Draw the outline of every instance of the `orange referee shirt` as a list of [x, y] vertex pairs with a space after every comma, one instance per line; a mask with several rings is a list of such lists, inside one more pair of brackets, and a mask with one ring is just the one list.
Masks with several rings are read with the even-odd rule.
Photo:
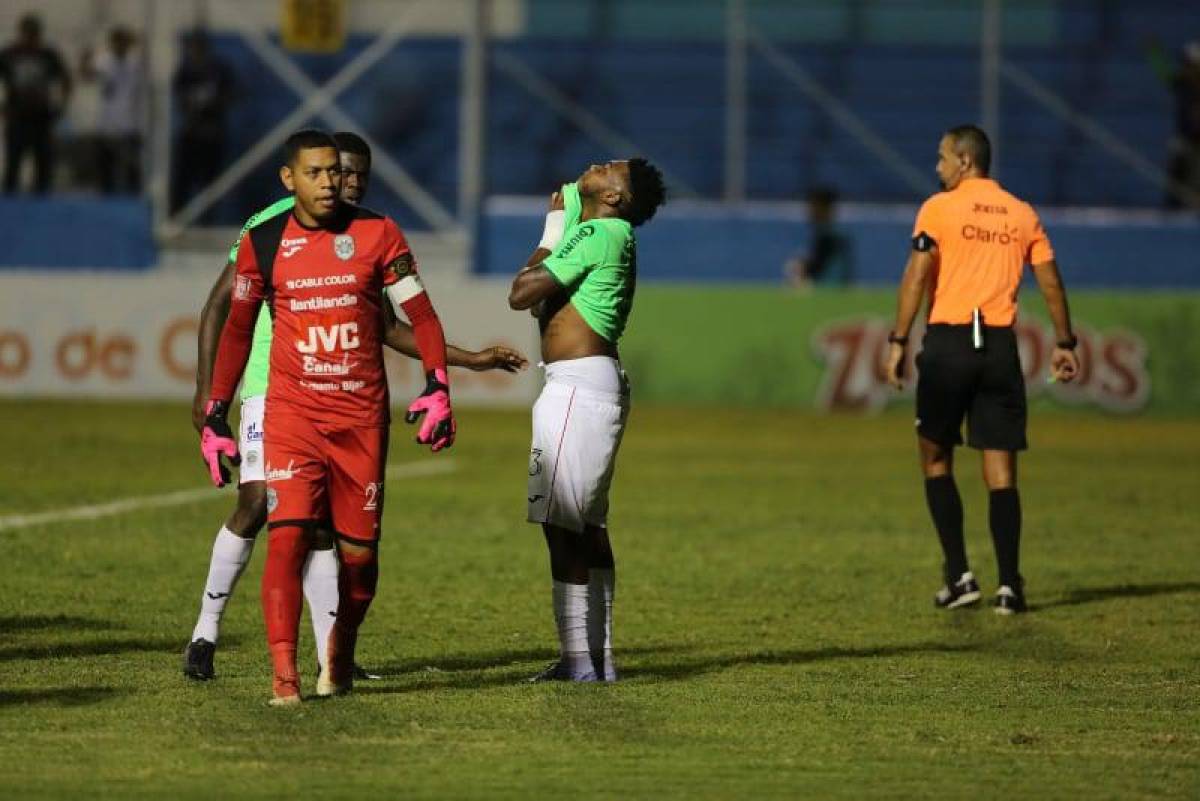
[[937, 258], [930, 291], [931, 297], [929, 323], [970, 324], [974, 308], [980, 308], [985, 325], [1008, 326], [1013, 324], [1016, 314], [1018, 289], [1024, 265], [1046, 263], [1054, 258], [1052, 247], [1036, 213], [1030, 205], [1006, 191], [991, 178], [966, 178], [955, 189], [931, 196], [918, 211], [913, 233], [915, 246], [920, 247], [922, 234], [937, 244]]

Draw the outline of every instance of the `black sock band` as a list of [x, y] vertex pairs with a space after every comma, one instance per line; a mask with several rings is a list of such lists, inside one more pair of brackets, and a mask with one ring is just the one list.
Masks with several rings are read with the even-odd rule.
[[1017, 592], [1021, 591], [1021, 579], [1019, 571], [1019, 549], [1022, 518], [1019, 495], [1017, 488], [1007, 488], [991, 491], [989, 497], [989, 520], [999, 571], [1000, 584], [1009, 586]]
[[945, 572], [948, 585], [956, 582], [968, 569], [963, 532], [963, 509], [961, 499], [952, 474], [926, 479], [925, 488], [927, 504], [941, 543], [945, 561]]

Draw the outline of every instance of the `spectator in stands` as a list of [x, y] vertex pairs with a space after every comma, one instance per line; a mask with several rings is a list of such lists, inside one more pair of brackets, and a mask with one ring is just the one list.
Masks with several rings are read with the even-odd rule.
[[19, 19], [17, 40], [0, 51], [0, 83], [4, 85], [6, 99], [4, 107], [6, 151], [4, 192], [16, 192], [22, 162], [27, 152], [33, 156], [35, 172], [34, 186], [37, 192], [44, 193], [50, 188], [54, 164], [53, 151], [53, 126], [64, 110], [71, 91], [71, 80], [61, 56], [55, 49], [42, 43], [42, 22], [37, 15], [29, 14]]
[[171, 203], [172, 211], [178, 210], [196, 193], [212, 182], [218, 176], [225, 159], [226, 137], [226, 115], [232, 99], [234, 84], [231, 69], [212, 52], [206, 31], [197, 28], [185, 37], [183, 57], [173, 78], [172, 88], [181, 121], [173, 155], [174, 170]]
[[853, 250], [849, 238], [839, 231], [835, 224], [837, 197], [836, 191], [826, 187], [818, 187], [808, 193], [808, 212], [810, 233], [808, 254], [794, 256], [785, 264], [785, 276], [788, 284], [801, 289], [808, 289], [814, 285], [835, 286], [847, 286], [853, 281]]
[[1200, 207], [1197, 198], [1200, 194], [1200, 40], [1194, 40], [1186, 46], [1179, 64], [1174, 66], [1159, 45], [1151, 45], [1152, 63], [1156, 71], [1175, 95], [1176, 117], [1175, 136], [1170, 145], [1168, 172], [1173, 183], [1191, 192], [1167, 191], [1166, 203], [1169, 208]]
[[142, 187], [142, 148], [144, 121], [145, 68], [134, 33], [126, 27], [116, 26], [109, 32], [107, 47], [98, 53], [85, 51], [81, 67], [81, 77], [85, 80], [98, 82], [100, 89], [100, 102], [97, 121], [98, 175], [101, 191], [106, 194], [119, 193], [138, 194]]

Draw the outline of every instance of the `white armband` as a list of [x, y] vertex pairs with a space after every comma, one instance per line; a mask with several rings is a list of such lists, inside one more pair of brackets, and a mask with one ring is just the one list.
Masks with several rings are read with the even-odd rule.
[[425, 289], [419, 275], [414, 272], [404, 277], [384, 289], [392, 303], [394, 309], [399, 313], [404, 303], [425, 292]]
[[552, 210], [546, 214], [544, 230], [538, 248], [554, 251], [563, 235], [565, 224], [565, 210]]

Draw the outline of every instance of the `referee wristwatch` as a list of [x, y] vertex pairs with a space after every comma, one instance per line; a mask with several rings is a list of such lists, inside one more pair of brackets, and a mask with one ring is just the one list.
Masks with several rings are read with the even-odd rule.
[[1065, 350], [1075, 350], [1078, 344], [1078, 338], [1072, 333], [1067, 339], [1056, 342], [1056, 347]]
[[900, 336], [893, 332], [890, 332], [887, 339], [889, 344], [897, 344], [903, 346], [907, 345], [908, 341], [908, 336]]

